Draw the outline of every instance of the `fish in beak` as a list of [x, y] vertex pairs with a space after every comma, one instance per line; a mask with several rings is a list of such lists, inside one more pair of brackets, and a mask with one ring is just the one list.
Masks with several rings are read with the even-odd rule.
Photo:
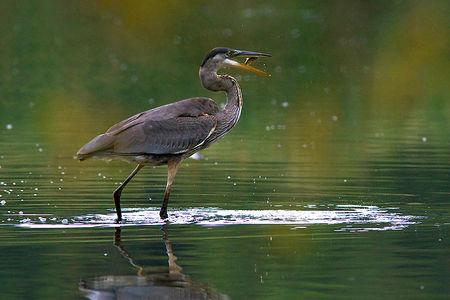
[[245, 70], [256, 74], [256, 75], [264, 77], [265, 76], [270, 76], [268, 73], [252, 66], [250, 64], [260, 57], [271, 57], [271, 55], [270, 54], [251, 51], [236, 50], [232, 53], [232, 57], [243, 56], [247, 57], [244, 63], [241, 63], [232, 59], [228, 58], [224, 60], [224, 64], [233, 67]]

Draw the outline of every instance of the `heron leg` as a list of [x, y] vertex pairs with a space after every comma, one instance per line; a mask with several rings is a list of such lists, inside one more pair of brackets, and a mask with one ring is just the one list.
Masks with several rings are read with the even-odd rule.
[[160, 211], [160, 215], [161, 219], [167, 219], [168, 217], [167, 211], [168, 203], [173, 182], [178, 169], [180, 164], [181, 160], [169, 160], [167, 164], [168, 166], [168, 174], [166, 188], [163, 203]]
[[138, 172], [140, 169], [144, 167], [144, 165], [138, 164], [137, 166], [130, 174], [125, 180], [113, 193], [113, 197], [116, 209], [117, 217], [117, 222], [123, 221], [122, 220], [122, 216], [120, 203], [120, 199], [122, 191], [124, 188]]

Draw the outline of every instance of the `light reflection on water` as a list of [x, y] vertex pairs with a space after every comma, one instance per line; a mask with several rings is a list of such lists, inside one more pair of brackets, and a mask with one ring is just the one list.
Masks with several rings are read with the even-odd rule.
[[[342, 205], [336, 205], [335, 209], [327, 210], [235, 210], [204, 207], [172, 210], [170, 214], [169, 223], [178, 225], [193, 224], [204, 226], [236, 225], [304, 225], [327, 224], [332, 225], [341, 224], [345, 226], [337, 231], [364, 231], [401, 230], [418, 222], [422, 217], [401, 214], [394, 209], [383, 209], [376, 206]], [[116, 213], [104, 214], [91, 214], [64, 219], [53, 217], [49, 219], [32, 215], [20, 220], [17, 226], [28, 228], [84, 228], [130, 226], [149, 226], [166, 224], [159, 218], [159, 208], [136, 208], [124, 210], [124, 220], [122, 224], [115, 223]], [[303, 227], [296, 226], [294, 229]]]

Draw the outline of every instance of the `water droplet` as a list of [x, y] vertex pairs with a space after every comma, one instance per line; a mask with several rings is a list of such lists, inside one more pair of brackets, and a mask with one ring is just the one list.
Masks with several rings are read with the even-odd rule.
[[248, 9], [244, 9], [242, 12], [243, 16], [246, 18], [251, 18], [253, 14], [253, 12], [251, 8], [246, 8]]
[[223, 36], [227, 37], [231, 37], [233, 34], [233, 32], [230, 28], [226, 28], [222, 30], [222, 32]]
[[298, 72], [302, 74], [306, 72], [306, 67], [304, 65], [300, 65], [297, 69]]
[[290, 33], [292, 37], [292, 38], [296, 39], [300, 37], [300, 30], [297, 28], [293, 28], [295, 29], [292, 29]]
[[122, 71], [126, 71], [128, 69], [128, 65], [126, 63], [122, 63], [120, 66], [120, 70]]

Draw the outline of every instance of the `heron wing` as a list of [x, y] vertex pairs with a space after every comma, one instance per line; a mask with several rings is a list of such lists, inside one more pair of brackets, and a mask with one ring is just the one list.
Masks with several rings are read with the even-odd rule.
[[[110, 128], [104, 134], [100, 134], [85, 145], [77, 152], [77, 157], [82, 160], [100, 152], [110, 151], [114, 149], [116, 144], [119, 151], [124, 151], [129, 147], [134, 150], [146, 150], [141, 153], [148, 153], [143, 145], [152, 145], [152, 142], [144, 139], [145, 134], [149, 134], [148, 139], [155, 135], [158, 144], [160, 137], [154, 128], [159, 128], [163, 131], [167, 131], [170, 127], [176, 136], [180, 134], [183, 130], [191, 132], [192, 143], [204, 136], [207, 130], [209, 121], [203, 121], [203, 119], [196, 125], [200, 128], [194, 128], [195, 125], [190, 123], [196, 118], [209, 115], [213, 115], [219, 111], [219, 108], [215, 102], [208, 98], [190, 98], [184, 100], [151, 109], [147, 111], [139, 113], [124, 120], [114, 125]], [[170, 141], [165, 147], [163, 142], [159, 148], [156, 144], [148, 150], [160, 152], [170, 149]], [[176, 122], [182, 123], [178, 133], [174, 130]], [[181, 119], [177, 121], [177, 118], [192, 118], [192, 120], [183, 122]], [[189, 130], [198, 130], [199, 137], [197, 137]], [[201, 126], [202, 122], [206, 122], [206, 124]], [[134, 133], [137, 136], [133, 137]], [[172, 146], [173, 149], [177, 148]], [[188, 134], [185, 139], [189, 136]]]
[[198, 117], [180, 117], [163, 120], [149, 120], [126, 129], [116, 135], [113, 148], [114, 154], [155, 154], [159, 155], [164, 154], [180, 154], [200, 147], [212, 133], [216, 127], [217, 121], [215, 117], [210, 115], [206, 115]]
[[158, 107], [137, 114], [114, 125], [108, 129], [106, 133], [116, 134], [116, 133], [142, 122], [148, 120], [158, 121], [180, 117], [197, 117], [206, 114], [212, 115], [218, 112], [219, 108], [215, 102], [208, 98], [202, 98], [191, 98], [179, 101]]

